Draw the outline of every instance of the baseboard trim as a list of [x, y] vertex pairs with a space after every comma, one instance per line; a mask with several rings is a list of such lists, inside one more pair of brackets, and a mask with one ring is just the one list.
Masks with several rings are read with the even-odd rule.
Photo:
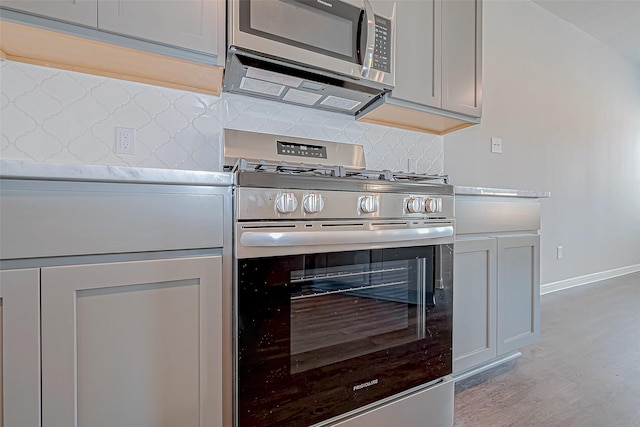
[[570, 288], [584, 285], [599, 281], [633, 273], [640, 271], [640, 264], [628, 266], [619, 268], [567, 279], [546, 284], [540, 286], [540, 294], [542, 295]]
[[516, 351], [492, 360], [489, 362], [471, 369], [453, 375], [453, 379], [456, 383], [497, 366], [518, 358], [523, 354], [518, 351]]

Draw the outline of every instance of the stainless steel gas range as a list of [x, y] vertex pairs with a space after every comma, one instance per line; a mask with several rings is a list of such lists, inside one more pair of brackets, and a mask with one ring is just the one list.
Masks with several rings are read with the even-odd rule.
[[236, 173], [234, 233], [234, 361], [233, 365], [234, 425], [241, 427], [299, 426], [384, 427], [450, 427], [453, 422], [452, 344], [453, 189], [445, 177], [366, 170], [362, 146], [228, 130], [225, 134], [225, 161]]

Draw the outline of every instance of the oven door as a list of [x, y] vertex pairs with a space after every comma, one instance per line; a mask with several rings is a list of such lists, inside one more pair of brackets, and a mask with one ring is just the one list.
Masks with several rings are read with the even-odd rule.
[[[408, 224], [402, 229], [377, 229], [373, 224], [321, 224], [292, 222], [286, 226], [259, 223], [238, 225], [237, 296], [237, 414], [239, 427], [308, 426], [323, 422], [438, 379], [452, 372], [452, 282], [453, 224]], [[256, 256], [258, 248], [266, 256]]]

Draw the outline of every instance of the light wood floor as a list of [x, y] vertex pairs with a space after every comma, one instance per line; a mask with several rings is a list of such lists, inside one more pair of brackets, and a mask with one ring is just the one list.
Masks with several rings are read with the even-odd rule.
[[541, 296], [541, 341], [522, 350], [523, 357], [456, 384], [455, 411], [455, 427], [526, 427], [530, 426], [587, 427], [640, 427], [640, 272], [629, 275]]

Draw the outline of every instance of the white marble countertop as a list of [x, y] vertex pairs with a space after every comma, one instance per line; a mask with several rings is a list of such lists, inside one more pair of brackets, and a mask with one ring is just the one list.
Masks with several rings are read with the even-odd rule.
[[511, 189], [489, 188], [483, 187], [461, 186], [454, 186], [454, 194], [459, 195], [486, 196], [517, 197], [526, 198], [550, 198], [552, 193], [548, 192], [527, 190]]
[[90, 181], [113, 182], [170, 184], [217, 186], [226, 186], [233, 184], [233, 174], [225, 172], [214, 172], [153, 168], [93, 165], [71, 164], [64, 164], [33, 162], [0, 159], [0, 177], [16, 179], [39, 179], [73, 181]]

